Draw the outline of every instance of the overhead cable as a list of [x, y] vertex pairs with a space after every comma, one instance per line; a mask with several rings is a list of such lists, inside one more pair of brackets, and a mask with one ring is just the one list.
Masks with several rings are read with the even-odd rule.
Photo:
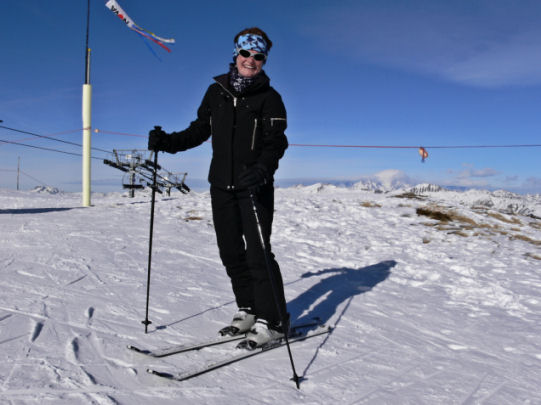
[[[0, 139], [0, 142], [11, 144], [38, 149], [60, 153], [76, 156], [81, 157], [81, 154], [72, 152], [65, 151], [49, 148], [36, 146], [34, 145], [30, 145], [22, 143]], [[94, 159], [103, 160], [103, 158], [93, 157], [90, 158]], [[104, 152], [111, 153], [107, 151], [106, 151]]]
[[[334, 148], [350, 148], [395, 149], [418, 149], [419, 145], [414, 146], [410, 145], [397, 146], [391, 145], [357, 145], [335, 144], [310, 144], [290, 143], [289, 146], [298, 147], [311, 147]], [[477, 148], [518, 148], [537, 147], [541, 147], [541, 144], [507, 144], [503, 145], [446, 145], [424, 146], [425, 149], [431, 148], [432, 149], [454, 149]], [[146, 138], [147, 136], [139, 134], [134, 134], [122, 132], [117, 132], [98, 129], [94, 129], [94, 133], [101, 133], [115, 135]]]
[[[20, 130], [0, 125], [0, 129], [1, 128], [16, 132], [31, 135], [37, 137], [51, 140], [59, 142], [76, 146], [81, 147], [82, 147], [82, 145], [77, 143], [63, 140], [55, 138], [48, 136], [42, 135], [27, 131]], [[91, 149], [107, 153], [111, 153], [111, 151], [106, 150], [98, 148], [92, 147]]]

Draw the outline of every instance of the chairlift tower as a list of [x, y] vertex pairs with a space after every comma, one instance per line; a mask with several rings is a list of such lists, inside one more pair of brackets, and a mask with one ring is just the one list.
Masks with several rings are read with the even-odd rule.
[[141, 153], [138, 153], [135, 149], [133, 152], [126, 155], [126, 159], [129, 165], [129, 169], [128, 173], [124, 177], [128, 176], [128, 181], [123, 180], [123, 188], [128, 189], [129, 191], [129, 197], [132, 198], [134, 197], [136, 188], [141, 189], [145, 186], [135, 183], [136, 176], [137, 172], [137, 168], [141, 166], [142, 157]]
[[152, 187], [153, 177], [155, 171], [157, 176], [156, 191], [162, 194], [164, 189], [167, 195], [170, 195], [171, 189], [175, 188], [184, 194], [190, 191], [190, 188], [184, 183], [188, 173], [173, 173], [163, 169], [159, 164], [155, 168], [152, 158], [154, 151], [142, 150], [113, 150], [112, 159], [106, 159], [102, 162], [123, 172], [122, 187], [129, 190], [129, 197], [134, 198], [135, 190], [144, 188], [145, 186]]

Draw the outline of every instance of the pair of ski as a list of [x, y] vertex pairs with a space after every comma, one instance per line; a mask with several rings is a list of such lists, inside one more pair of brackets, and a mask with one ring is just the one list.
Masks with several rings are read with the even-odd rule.
[[[206, 373], [211, 371], [257, 355], [286, 345], [285, 338], [270, 344], [251, 350], [239, 350], [239, 352], [222, 360], [204, 364], [200, 367], [185, 372], [173, 373], [165, 372], [153, 369], [147, 369], [148, 373], [165, 378], [178, 381], [183, 381]], [[180, 353], [196, 350], [242, 339], [246, 337], [245, 333], [240, 335], [218, 337], [201, 342], [176, 345], [154, 350], [148, 349], [142, 349], [132, 345], [128, 345], [128, 349], [151, 357], [160, 358]], [[311, 338], [329, 333], [332, 329], [316, 321], [303, 324], [293, 325], [290, 329], [289, 344], [291, 344]], [[306, 333], [302, 332], [309, 327], [318, 327]]]

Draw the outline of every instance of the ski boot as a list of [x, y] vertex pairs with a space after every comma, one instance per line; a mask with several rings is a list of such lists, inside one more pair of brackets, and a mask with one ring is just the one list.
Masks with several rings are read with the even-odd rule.
[[220, 335], [225, 336], [232, 336], [244, 333], [250, 330], [255, 323], [256, 319], [254, 314], [250, 313], [251, 308], [239, 308], [238, 312], [234, 316], [232, 321], [230, 325], [223, 328], [219, 331]]
[[245, 339], [240, 342], [236, 347], [242, 349], [252, 350], [266, 346], [271, 346], [275, 343], [280, 342], [283, 337], [284, 339], [284, 328], [280, 325], [274, 327], [268, 323], [265, 319], [257, 319], [254, 325], [247, 334]]

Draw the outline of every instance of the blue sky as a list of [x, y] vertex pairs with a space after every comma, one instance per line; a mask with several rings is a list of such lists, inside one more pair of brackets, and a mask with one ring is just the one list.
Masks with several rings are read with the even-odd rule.
[[[176, 38], [170, 54], [154, 45], [161, 62], [148, 50], [142, 38], [128, 29], [104, 5], [106, 0], [91, 0], [90, 46], [92, 50], [91, 81], [93, 88], [92, 127], [106, 131], [145, 135], [156, 124], [168, 131], [181, 130], [190, 123], [213, 76], [226, 72], [231, 58], [234, 34], [248, 26], [261, 26], [275, 43], [265, 68], [273, 86], [282, 94], [288, 113], [288, 137], [291, 144], [399, 145], [426, 146], [430, 157], [422, 164], [416, 149], [322, 148], [290, 147], [282, 161], [276, 179], [354, 180], [384, 172], [412, 182], [430, 182], [446, 185], [500, 188], [521, 192], [541, 192], [540, 148], [432, 149], [428, 146], [475, 145], [540, 144], [541, 114], [541, 1], [482, 0], [478, 1], [324, 1], [320, 0], [272, 1], [217, 1], [117, 0], [137, 24], [161, 36]], [[84, 47], [87, 0], [1, 0], [0, 5], [0, 46], [2, 53], [0, 67], [0, 124], [81, 144], [81, 95], [84, 78]], [[21, 158], [21, 170], [42, 182], [69, 191], [80, 191], [81, 162], [78, 157], [0, 143], [0, 187], [15, 188], [17, 159]], [[160, 155], [161, 164], [171, 171], [188, 171], [187, 182], [204, 186], [211, 154], [210, 145], [175, 155]], [[104, 150], [146, 148], [145, 138], [100, 133], [93, 135], [92, 146]], [[120, 186], [122, 173], [94, 159], [92, 169], [93, 191]], [[81, 148], [0, 129], [0, 139], [79, 153]], [[37, 183], [26, 176], [20, 179], [23, 187], [33, 187]], [[96, 151], [95, 157], [105, 157], [104, 153]]]

